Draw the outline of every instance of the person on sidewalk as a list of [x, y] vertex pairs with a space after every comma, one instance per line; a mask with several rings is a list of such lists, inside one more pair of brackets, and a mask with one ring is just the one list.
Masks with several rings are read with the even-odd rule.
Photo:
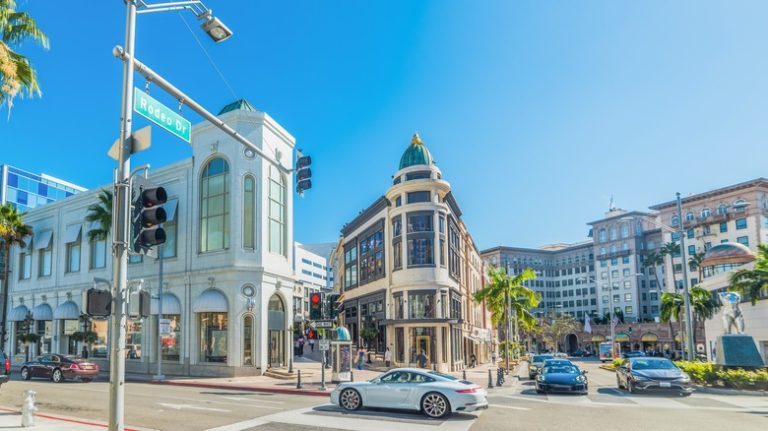
[[[297, 338], [294, 342], [294, 356], [299, 356], [299, 342]], [[270, 351], [272, 351], [272, 347], [271, 342], [270, 340]]]
[[388, 368], [390, 368], [391, 364], [391, 352], [389, 347], [387, 347], [385, 352], [384, 355], [385, 366]]
[[424, 350], [422, 350], [420, 354], [416, 357], [417, 361], [420, 368], [426, 368], [428, 359], [426, 355]]
[[300, 336], [298, 340], [299, 346], [299, 356], [302, 357], [303, 357], [304, 350], [305, 340], [303, 336]]
[[365, 349], [361, 346], [358, 351], [357, 369], [359, 370], [363, 370], [363, 366], [365, 355]]
[[473, 353], [474, 354], [471, 354], [470, 359], [471, 365], [470, 363], [470, 368], [475, 368], [477, 363], [476, 355]]
[[311, 352], [314, 352], [315, 341], [312, 337], [311, 339], [310, 337], [309, 342], [311, 350]]

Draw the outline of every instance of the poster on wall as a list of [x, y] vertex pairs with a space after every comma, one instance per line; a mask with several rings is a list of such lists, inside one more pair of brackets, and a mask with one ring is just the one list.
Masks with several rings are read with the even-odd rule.
[[351, 371], [351, 345], [339, 345], [339, 355], [340, 359], [339, 364], [339, 372], [347, 372]]

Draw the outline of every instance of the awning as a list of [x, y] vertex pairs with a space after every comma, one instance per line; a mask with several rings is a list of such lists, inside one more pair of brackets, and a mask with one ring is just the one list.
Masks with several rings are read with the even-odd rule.
[[46, 249], [50, 245], [52, 237], [53, 232], [52, 230], [48, 230], [39, 233], [35, 235], [34, 248], [35, 250]]
[[174, 222], [177, 210], [178, 204], [178, 199], [168, 200], [163, 206], [163, 207], [166, 212], [167, 217], [166, 222]]
[[464, 337], [471, 340], [472, 342], [477, 343], [482, 343], [486, 340], [484, 340], [471, 334], [465, 334]]
[[656, 334], [650, 333], [646, 333], [641, 336], [641, 341], [644, 342], [658, 342], [658, 337]]
[[228, 305], [226, 297], [221, 291], [214, 289], [208, 289], [199, 295], [193, 303], [192, 309], [194, 313], [207, 312], [228, 312]]
[[629, 342], [630, 340], [629, 335], [625, 333], [617, 333], [615, 337], [615, 341], [618, 342]]
[[[181, 307], [179, 299], [175, 295], [168, 293], [164, 293], [162, 296], [162, 309], [163, 315], [181, 315]], [[159, 310], [159, 299], [152, 299], [151, 304], [150, 310], [152, 315], [157, 315]]]
[[18, 305], [10, 311], [9, 318], [8, 316], [8, 321], [14, 322], [18, 322], [23, 321], [26, 319], [28, 312], [29, 314], [29, 309], [24, 305]]
[[32, 312], [34, 320], [39, 321], [53, 320], [53, 313], [51, 307], [46, 303], [42, 303], [36, 306], [35, 306]]
[[604, 336], [600, 335], [593, 335], [591, 339], [592, 342], [602, 342], [606, 341], [606, 338]]
[[77, 241], [80, 237], [81, 230], [82, 228], [82, 224], [73, 225], [67, 226], [65, 233], [64, 240], [64, 244], [69, 244]]
[[72, 320], [79, 319], [80, 315], [80, 310], [78, 305], [72, 301], [67, 301], [57, 306], [57, 307], [53, 314], [53, 319]]

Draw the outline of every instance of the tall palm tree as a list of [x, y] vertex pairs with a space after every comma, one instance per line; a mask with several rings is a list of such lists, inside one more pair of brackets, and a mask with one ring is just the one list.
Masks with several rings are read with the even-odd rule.
[[729, 285], [730, 289], [739, 292], [744, 297], [749, 299], [753, 306], [761, 299], [763, 290], [768, 288], [768, 244], [759, 244], [757, 252], [757, 258], [753, 269], [741, 269], [737, 270], [730, 276]]
[[[538, 306], [540, 299], [537, 293], [523, 285], [526, 281], [536, 279], [536, 273], [528, 267], [518, 275], [513, 277], [508, 275], [505, 268], [490, 266], [487, 271], [490, 278], [490, 284], [475, 293], [474, 298], [476, 302], [485, 302], [487, 307], [491, 312], [492, 325], [497, 326], [502, 320], [506, 323], [505, 328], [509, 327], [511, 310], [515, 310], [517, 318], [524, 328], [533, 328], [536, 324], [536, 320], [529, 310]], [[505, 345], [510, 346], [510, 332], [506, 330]], [[507, 307], [508, 301], [512, 302], [511, 307]], [[510, 355], [505, 355], [508, 362]]]
[[98, 194], [97, 198], [99, 202], [88, 207], [88, 212], [85, 219], [88, 223], [98, 222], [98, 227], [89, 231], [88, 236], [89, 241], [101, 240], [106, 238], [111, 231], [112, 222], [113, 196], [112, 192], [102, 189], [101, 193]]
[[8, 291], [10, 268], [10, 253], [11, 249], [14, 245], [18, 245], [23, 248], [27, 247], [24, 238], [32, 234], [32, 228], [24, 223], [22, 219], [23, 214], [18, 212], [16, 208], [10, 203], [0, 207], [0, 240], [2, 241], [3, 259], [2, 307], [0, 326], [0, 351], [4, 351], [7, 330], [6, 325], [9, 293]]
[[44, 48], [48, 48], [48, 37], [38, 28], [34, 19], [28, 13], [16, 11], [16, 0], [0, 0], [0, 106], [7, 102], [10, 111], [14, 97], [27, 95], [31, 97], [35, 95], [41, 95], [36, 73], [29, 59], [14, 51], [13, 47], [19, 45], [26, 40], [30, 40], [39, 44]]
[[669, 323], [670, 331], [670, 335], [674, 341], [675, 337], [672, 323], [673, 319], [679, 323], [680, 328], [678, 333], [682, 333], [682, 321], [681, 317], [684, 306], [684, 299], [682, 295], [676, 292], [663, 292], [661, 298], [660, 317], [661, 321]]
[[[718, 312], [720, 305], [718, 301], [713, 298], [712, 293], [699, 286], [693, 286], [689, 292], [690, 296], [691, 308], [694, 315], [694, 321], [702, 321], [711, 319]], [[693, 339], [696, 340], [696, 325], [693, 325]]]
[[702, 252], [696, 252], [689, 258], [688, 263], [691, 269], [696, 269], [698, 273], [698, 280], [700, 283], [703, 279], [703, 268], [701, 264], [704, 259], [706, 253]]
[[670, 256], [671, 269], [671, 273], [674, 287], [673, 291], [677, 291], [678, 287], [676, 282], [674, 258], [676, 254], [680, 253], [680, 244], [673, 242], [668, 242], [663, 245], [660, 251], [662, 258], [667, 255]]
[[659, 276], [658, 266], [663, 265], [664, 261], [664, 253], [653, 250], [648, 252], [644, 255], [642, 264], [644, 268], [653, 268], [654, 275], [657, 282], [657, 288], [661, 289], [662, 285]]

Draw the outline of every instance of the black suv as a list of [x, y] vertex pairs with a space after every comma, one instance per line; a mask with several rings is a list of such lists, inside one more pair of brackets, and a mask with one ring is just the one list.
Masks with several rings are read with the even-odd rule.
[[2, 352], [0, 352], [0, 386], [3, 384], [8, 382], [10, 378], [11, 368], [10, 358], [9, 358]]

